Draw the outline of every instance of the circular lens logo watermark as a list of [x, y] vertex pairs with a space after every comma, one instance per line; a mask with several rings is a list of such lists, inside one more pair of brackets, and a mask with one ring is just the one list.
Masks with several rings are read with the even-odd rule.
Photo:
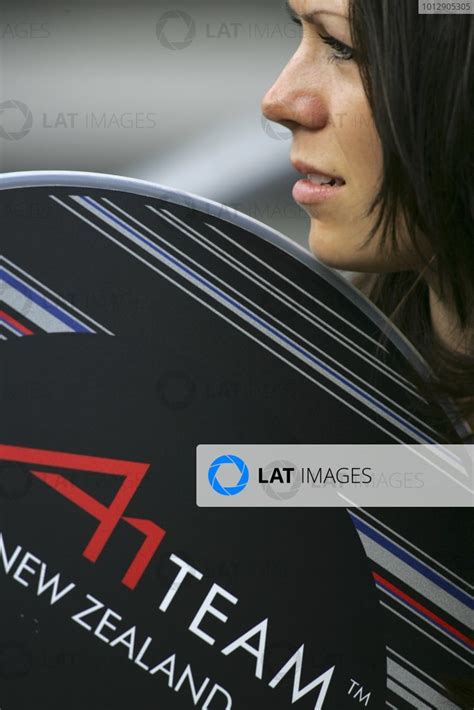
[[11, 641], [0, 643], [0, 678], [7, 680], [23, 678], [29, 674], [32, 669], [33, 663], [33, 656], [31, 651], [26, 644], [20, 641]]
[[262, 114], [261, 121], [262, 127], [266, 134], [272, 139], [281, 141], [284, 140], [288, 140], [292, 135], [290, 130], [276, 123], [269, 120]]
[[[196, 34], [196, 27], [194, 19], [186, 12], [178, 10], [169, 10], [162, 14], [156, 26], [156, 35], [161, 44], [166, 48], [172, 50], [179, 50], [188, 47], [192, 42]], [[183, 29], [186, 33], [182, 41], [171, 40], [169, 36], [169, 25], [170, 21], [174, 22], [177, 20], [183, 22]], [[168, 25], [168, 35], [165, 31]]]
[[[263, 469], [263, 477], [266, 482], [262, 483], [262, 487], [264, 491], [269, 497], [279, 500], [287, 500], [295, 496], [302, 484], [301, 478], [297, 474], [297, 469], [294, 463], [286, 460], [275, 460], [266, 465]], [[275, 478], [275, 471], [282, 472], [290, 472], [291, 486], [287, 483], [281, 483], [281, 473]]]
[[[227, 454], [219, 457], [214, 460], [210, 466], [208, 472], [208, 479], [213, 490], [221, 495], [228, 496], [236, 495], [245, 489], [249, 481], [249, 471], [247, 466], [243, 460], [236, 456], [231, 454]], [[230, 465], [237, 468], [240, 473], [240, 478], [237, 484], [232, 486], [227, 485], [223, 486], [218, 477], [219, 469], [224, 465]]]
[[181, 410], [191, 405], [195, 397], [197, 388], [196, 383], [192, 377], [184, 371], [179, 370], [169, 371], [163, 373], [158, 380], [156, 386], [156, 392], [159, 400], [162, 405], [171, 410]]
[[[32, 112], [26, 104], [18, 100], [10, 99], [0, 103], [0, 136], [6, 140], [13, 141], [22, 139], [30, 132], [33, 125], [33, 119]], [[10, 115], [13, 111], [15, 114], [15, 122], [18, 127], [15, 131], [8, 127], [8, 128], [1, 124], [7, 111]]]

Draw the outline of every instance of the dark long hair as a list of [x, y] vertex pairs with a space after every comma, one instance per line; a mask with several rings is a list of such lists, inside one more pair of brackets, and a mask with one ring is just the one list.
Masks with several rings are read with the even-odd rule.
[[[473, 163], [473, 107], [472, 56], [473, 44], [472, 15], [419, 15], [417, 0], [351, 0], [349, 14], [353, 42], [363, 81], [383, 150], [383, 177], [380, 189], [369, 211], [376, 219], [367, 241], [380, 231], [382, 238], [382, 248], [397, 250], [397, 230], [402, 219], [414, 248], [430, 269], [422, 241], [428, 239], [432, 253], [436, 258], [436, 274], [442, 299], [448, 298], [453, 305], [461, 327], [467, 331], [474, 324], [474, 214], [472, 189]], [[448, 397], [456, 401], [460, 413], [464, 415], [474, 409], [474, 352], [456, 353], [436, 338], [431, 324], [428, 285], [418, 272], [404, 272], [360, 276], [354, 281], [395, 323], [417, 348], [430, 366], [432, 373], [427, 392], [435, 399]]]

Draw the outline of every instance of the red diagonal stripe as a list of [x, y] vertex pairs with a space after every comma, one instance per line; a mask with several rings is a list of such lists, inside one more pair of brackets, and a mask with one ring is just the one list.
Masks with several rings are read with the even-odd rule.
[[17, 321], [8, 314], [2, 310], [0, 310], [0, 319], [2, 319], [17, 329], [25, 335], [33, 335], [34, 333], [24, 325]]
[[411, 606], [415, 608], [443, 628], [470, 646], [474, 646], [473, 640], [454, 627], [404, 592], [391, 583], [373, 570], [373, 576], [376, 581], [383, 586], [388, 589], [397, 596], [405, 601]]

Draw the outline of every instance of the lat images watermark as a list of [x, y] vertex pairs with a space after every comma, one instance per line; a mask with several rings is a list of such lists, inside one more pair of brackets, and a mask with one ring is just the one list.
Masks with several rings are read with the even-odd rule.
[[232, 20], [220, 19], [209, 22], [203, 21], [198, 25], [194, 17], [185, 11], [181, 10], [168, 10], [159, 17], [156, 26], [156, 35], [158, 40], [163, 47], [172, 51], [185, 49], [195, 42], [227, 40], [233, 41], [243, 39], [260, 41], [265, 40], [277, 40], [297, 38], [301, 36], [301, 28], [289, 21], [281, 23], [262, 22], [245, 23]]
[[158, 116], [156, 112], [144, 111], [124, 111], [110, 112], [92, 111], [88, 112], [68, 111], [39, 111], [35, 122], [33, 112], [25, 102], [17, 99], [8, 99], [0, 103], [0, 138], [9, 141], [18, 141], [24, 138], [34, 129], [48, 131], [56, 130], [61, 131], [84, 130], [99, 131], [122, 130], [148, 130], [156, 128], [158, 124]]
[[197, 385], [195, 379], [185, 371], [177, 369], [164, 372], [158, 378], [156, 384], [156, 392], [157, 398], [160, 404], [167, 409], [176, 411], [186, 409], [194, 402], [197, 389]]
[[266, 200], [252, 200], [230, 203], [229, 206], [237, 211], [256, 219], [261, 222], [274, 219], [293, 219], [298, 220], [301, 216], [301, 209], [294, 200]]
[[[8, 201], [3, 201], [0, 205], [0, 218], [11, 217], [26, 217], [44, 220], [49, 219], [50, 213], [47, 205], [43, 202], [32, 201], [26, 197], [23, 191], [15, 192]], [[5, 283], [0, 281], [0, 301], [2, 294], [2, 285]]]
[[30, 39], [35, 40], [41, 40], [48, 39], [51, 35], [51, 31], [49, 23], [45, 22], [38, 22], [26, 21], [20, 22], [16, 21], [8, 22], [9, 21], [0, 23], [0, 41], [22, 40], [26, 40]]
[[161, 45], [167, 49], [172, 50], [179, 50], [184, 49], [192, 43], [196, 35], [196, 25], [194, 19], [187, 13], [181, 10], [169, 10], [161, 15], [156, 25], [156, 35]]
[[302, 485], [302, 479], [298, 476], [296, 466], [292, 461], [284, 460], [274, 460], [259, 469], [259, 480], [266, 495], [277, 500], [288, 500], [296, 495]]
[[49, 130], [54, 129], [60, 129], [72, 130], [76, 129], [95, 130], [130, 129], [148, 129], [157, 127], [157, 114], [153, 112], [139, 112], [135, 111], [115, 112], [62, 112], [43, 112], [41, 115], [41, 128]]
[[176, 368], [163, 371], [157, 375], [155, 390], [156, 396], [159, 406], [172, 411], [184, 410], [192, 406], [199, 407], [204, 405], [221, 404], [227, 405], [233, 402], [251, 403], [257, 401], [267, 401], [292, 394], [297, 383], [291, 378], [275, 382], [263, 382], [258, 379], [245, 381], [230, 378], [220, 379], [212, 379], [207, 377], [199, 377], [194, 373], [185, 369]]
[[20, 140], [29, 134], [33, 126], [33, 116], [29, 107], [22, 101], [15, 99], [8, 99], [0, 103], [0, 135], [4, 140], [13, 141]]
[[[349, 128], [358, 129], [370, 127], [371, 123], [371, 119], [369, 115], [365, 115], [358, 113], [339, 112], [327, 116], [326, 124], [340, 130]], [[266, 135], [271, 139], [280, 141], [289, 140], [292, 136], [292, 132], [287, 128], [276, 122], [268, 120], [265, 115], [261, 115], [261, 125]], [[287, 115], [290, 118], [293, 114], [293, 107], [289, 103]]]
[[31, 672], [33, 665], [33, 655], [28, 645], [24, 642], [11, 639], [0, 643], [0, 678], [4, 680], [9, 680], [13, 679], [18, 680], [25, 677]]
[[314, 507], [378, 506], [385, 507], [465, 507], [472, 502], [472, 486], [474, 445], [443, 445], [397, 444], [375, 445], [241, 444], [227, 445], [232, 454], [246, 463], [248, 475], [245, 487], [236, 495], [229, 496], [217, 495], [207, 481], [209, 463], [222, 455], [220, 445], [201, 444], [196, 449], [197, 505], [201, 507], [273, 507], [277, 506]]

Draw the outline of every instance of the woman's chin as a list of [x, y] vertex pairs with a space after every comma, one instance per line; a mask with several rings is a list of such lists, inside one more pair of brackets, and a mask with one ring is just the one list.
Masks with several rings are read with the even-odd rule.
[[312, 225], [308, 240], [309, 248], [318, 261], [333, 269], [349, 272], [378, 273], [397, 272], [407, 270], [419, 270], [422, 266], [412, 254], [397, 253], [391, 254], [384, 252], [376, 237], [365, 245], [367, 234], [359, 235], [353, 227], [349, 229], [333, 228], [320, 223]]
[[309, 236], [309, 247], [311, 252], [320, 262], [333, 269], [348, 271], [355, 271], [364, 270], [366, 259], [362, 258], [351, 243], [351, 239], [345, 238], [335, 230], [327, 231], [319, 229], [312, 229]]

